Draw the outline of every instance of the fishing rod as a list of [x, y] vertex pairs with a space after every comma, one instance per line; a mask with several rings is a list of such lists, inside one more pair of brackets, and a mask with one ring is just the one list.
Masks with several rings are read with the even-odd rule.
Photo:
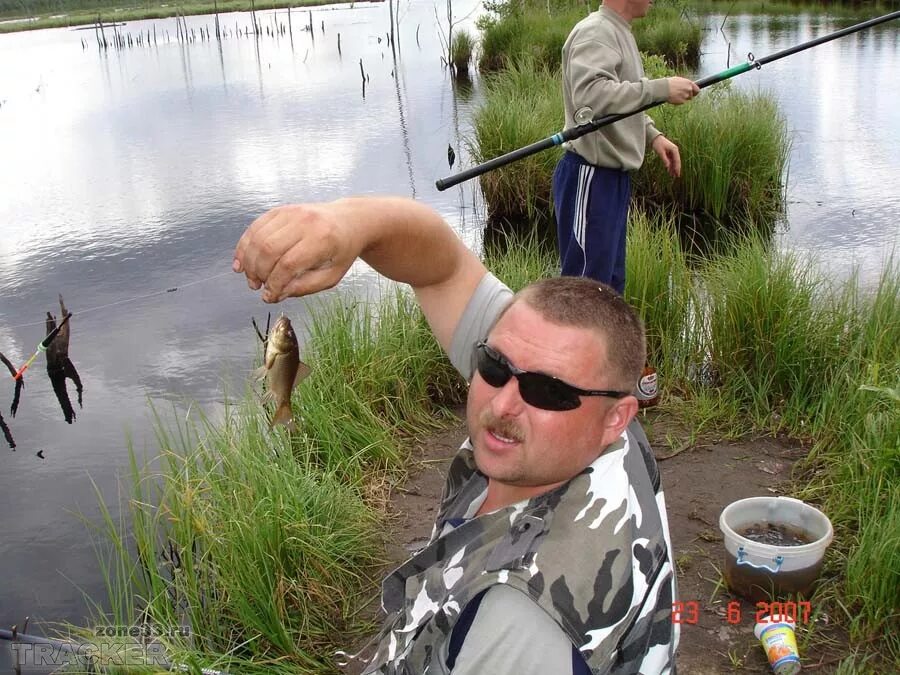
[[[14, 626], [12, 630], [0, 629], [0, 640], [5, 640], [13, 643], [35, 645], [46, 645], [58, 651], [60, 655], [74, 656], [88, 659], [90, 654], [96, 653], [97, 649], [92, 643], [82, 643], [62, 640], [18, 632]], [[198, 672], [202, 675], [229, 675], [224, 671], [207, 668], [192, 668], [188, 665], [163, 661], [152, 664], [173, 672]], [[47, 655], [40, 654], [35, 658], [46, 658]]]
[[[605, 115], [562, 131], [544, 139], [505, 154], [446, 178], [437, 180], [435, 184], [439, 192], [465, 181], [524, 158], [580, 137], [621, 120], [659, 105], [666, 101], [660, 101], [647, 104], [631, 112]], [[753, 69], [759, 69], [764, 65], [835, 39], [845, 36], [900, 17], [900, 11], [895, 11], [837, 31], [757, 59], [750, 52], [747, 62], [701, 79], [695, 82], [701, 90], [707, 87], [729, 79]]]

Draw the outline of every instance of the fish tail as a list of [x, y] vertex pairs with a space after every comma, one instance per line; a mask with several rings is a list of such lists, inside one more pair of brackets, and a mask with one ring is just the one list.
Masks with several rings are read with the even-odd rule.
[[293, 419], [293, 413], [289, 401], [285, 401], [278, 406], [270, 424], [270, 428], [280, 424], [291, 426]]

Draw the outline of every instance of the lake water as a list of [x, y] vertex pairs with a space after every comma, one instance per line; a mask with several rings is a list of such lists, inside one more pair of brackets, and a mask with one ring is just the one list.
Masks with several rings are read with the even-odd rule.
[[[895, 187], [900, 179], [900, 108], [896, 105], [900, 99], [900, 19], [838, 39], [779, 60], [732, 79], [733, 85], [743, 89], [769, 91], [779, 102], [787, 120], [792, 146], [789, 165], [787, 227], [779, 239], [784, 247], [812, 254], [829, 274], [842, 279], [857, 265], [863, 283], [876, 283], [886, 255], [895, 249], [900, 253], [900, 192]], [[728, 17], [721, 32], [722, 16], [711, 17], [698, 76], [709, 75], [748, 60], [748, 51], [759, 58], [851, 25], [814, 14], [788, 17]]]
[[[94, 486], [111, 505], [117, 501], [117, 474], [127, 469], [127, 438], [141, 451], [156, 452], [147, 400], [164, 408], [193, 400], [214, 416], [220, 414], [226, 391], [239, 396], [258, 349], [250, 324], [251, 315], [263, 321], [268, 310], [230, 269], [232, 248], [247, 225], [267, 208], [287, 201], [331, 199], [349, 193], [396, 193], [413, 196], [437, 208], [473, 247], [480, 241], [480, 202], [472, 183], [440, 193], [433, 180], [448, 175], [447, 145], [454, 146], [460, 164], [469, 165], [463, 144], [479, 88], [459, 96], [440, 60], [441, 49], [432, 3], [409, 3], [402, 7], [397, 61], [384, 37], [389, 28], [388, 7], [383, 4], [313, 9], [314, 37], [299, 28], [308, 22], [307, 12], [292, 12], [293, 45], [288, 35], [176, 43], [175, 20], [134, 22], [121, 29], [133, 35], [157, 29], [157, 44], [99, 53], [92, 31], [61, 29], [0, 36], [0, 349], [19, 366], [44, 336], [43, 318], [61, 292], [73, 317], [70, 355], [84, 382], [84, 406], [73, 425], [65, 424], [40, 360], [30, 369], [18, 417], [8, 416], [11, 382], [0, 392], [0, 407], [19, 445], [16, 451], [0, 448], [0, 559], [5, 577], [0, 589], [0, 627], [25, 619], [84, 621], [83, 591], [101, 602], [105, 595], [88, 531], [74, 513], [95, 521], [99, 515]], [[900, 113], [900, 26], [894, 25], [833, 42], [736, 78], [734, 86], [767, 88], [780, 99], [792, 134], [789, 227], [781, 236], [782, 246], [819, 253], [837, 275], [857, 260], [872, 280], [900, 229]], [[761, 56], [836, 28], [819, 18], [792, 17], [770, 24], [759, 18], [735, 17], [726, 22], [732, 65], [745, 59], [747, 50]], [[721, 34], [710, 31], [700, 69], [702, 76], [726, 68], [729, 54]], [[365, 295], [373, 291], [373, 275], [358, 265], [341, 291]], [[223, 28], [245, 30], [251, 23], [247, 14], [222, 15]], [[301, 325], [308, 301], [290, 301], [283, 308]], [[188, 28], [213, 28], [212, 17], [187, 18]], [[453, 4], [459, 18], [478, 6], [470, 0]], [[273, 12], [259, 12], [262, 27], [271, 26]], [[359, 59], [369, 78], [363, 98]]]

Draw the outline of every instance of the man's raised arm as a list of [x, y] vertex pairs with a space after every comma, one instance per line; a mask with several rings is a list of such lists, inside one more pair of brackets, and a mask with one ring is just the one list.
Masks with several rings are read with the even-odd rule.
[[233, 269], [246, 275], [250, 287], [255, 290], [262, 288], [264, 302], [279, 302], [289, 297], [300, 297], [333, 287], [342, 279], [356, 258], [361, 258], [383, 276], [412, 286], [424, 313], [441, 346], [447, 351], [456, 326], [468, 301], [487, 270], [476, 255], [469, 250], [441, 217], [432, 209], [409, 199], [390, 197], [357, 197], [330, 202], [279, 206], [267, 212], [255, 220], [242, 236], [235, 250]]

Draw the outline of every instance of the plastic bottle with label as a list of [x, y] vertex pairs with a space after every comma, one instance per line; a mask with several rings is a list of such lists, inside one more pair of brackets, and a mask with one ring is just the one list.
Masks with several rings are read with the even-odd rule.
[[659, 387], [657, 371], [654, 367], [647, 365], [643, 369], [635, 394], [639, 404], [639, 408], [643, 409], [657, 405], [659, 400]]

